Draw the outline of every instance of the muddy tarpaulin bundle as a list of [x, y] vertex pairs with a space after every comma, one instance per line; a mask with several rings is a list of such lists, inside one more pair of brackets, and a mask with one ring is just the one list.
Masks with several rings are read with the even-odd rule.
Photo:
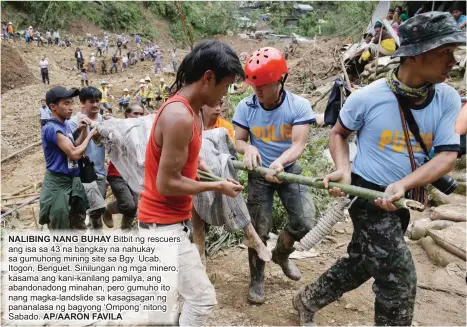
[[[156, 115], [148, 115], [140, 118], [119, 119], [113, 118], [104, 121], [97, 126], [100, 136], [99, 143], [103, 144], [110, 156], [112, 162], [133, 191], [139, 194], [143, 190], [144, 182], [144, 171], [146, 147], [150, 137], [152, 125]], [[206, 223], [216, 226], [223, 226], [228, 231], [235, 231], [243, 228], [251, 221], [243, 196], [231, 198], [220, 193], [211, 191], [201, 193], [193, 197], [193, 205], [200, 216]], [[226, 129], [222, 128], [203, 131], [203, 141], [200, 155], [204, 158], [214, 175], [224, 178], [230, 178], [237, 179], [236, 172], [231, 161], [236, 158], [236, 152]]]

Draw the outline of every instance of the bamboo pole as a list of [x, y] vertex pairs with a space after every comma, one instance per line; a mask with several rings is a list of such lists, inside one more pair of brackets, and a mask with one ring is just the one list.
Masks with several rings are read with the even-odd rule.
[[38, 182], [40, 183], [35, 183], [25, 187], [11, 194], [11, 196], [16, 196], [29, 189], [36, 186], [37, 184], [37, 187], [41, 187], [42, 186], [42, 182]]
[[14, 153], [10, 155], [5, 158], [1, 159], [0, 163], [2, 163], [8, 160], [25, 151], [35, 146], [42, 144], [42, 140], [40, 140]]
[[[328, 182], [330, 188], [335, 187], [340, 188], [344, 193], [362, 198], [373, 200], [379, 198], [384, 198], [388, 196], [385, 193], [351, 185], [332, 182]], [[324, 185], [321, 179], [282, 172], [276, 175], [279, 180], [291, 183], [296, 183], [305, 185], [320, 189], [325, 189]], [[416, 201], [402, 198], [392, 203], [398, 208], [402, 208], [413, 209], [419, 211], [423, 211], [425, 207], [420, 203]], [[274, 170], [263, 167], [256, 167], [252, 171], [258, 173], [264, 177], [265, 175], [274, 173]], [[245, 167], [243, 162], [234, 160], [233, 165], [235, 169], [244, 170], [248, 170]]]
[[343, 70], [345, 80], [350, 91], [351, 90], [352, 92], [352, 88], [349, 77], [348, 76], [344, 62], [343, 57], [341, 60], [341, 66]]
[[382, 26], [381, 29], [379, 37], [378, 47], [376, 56], [375, 67], [375, 78], [377, 75], [378, 65], [378, 61], [380, 50], [379, 50], [381, 46], [382, 33], [383, 31], [384, 26]]
[[38, 196], [24, 203], [1, 215], [0, 218], [3, 218], [9, 215], [25, 206], [32, 203], [33, 202], [39, 199], [40, 196]]
[[1, 200], [4, 201], [13, 199], [26, 198], [28, 197], [40, 195], [40, 193], [33, 193], [29, 194], [20, 195], [14, 196], [4, 197], [3, 196]]

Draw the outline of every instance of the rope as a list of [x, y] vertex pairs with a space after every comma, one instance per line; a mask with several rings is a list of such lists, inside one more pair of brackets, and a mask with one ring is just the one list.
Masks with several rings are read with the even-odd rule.
[[357, 197], [356, 197], [351, 201], [347, 198], [343, 198], [329, 204], [328, 208], [324, 215], [320, 218], [316, 226], [307, 233], [299, 242], [295, 242], [294, 245], [295, 249], [299, 251], [308, 251], [321, 241], [327, 235], [331, 234], [333, 227], [337, 222], [344, 220], [344, 209], [347, 205], [351, 205]]

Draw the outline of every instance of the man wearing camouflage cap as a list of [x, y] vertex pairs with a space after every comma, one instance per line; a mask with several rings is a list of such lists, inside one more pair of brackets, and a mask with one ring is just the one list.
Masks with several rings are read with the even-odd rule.
[[[410, 218], [409, 210], [396, 208], [393, 202], [402, 197], [409, 197], [412, 189], [432, 183], [451, 170], [459, 150], [459, 137], [454, 131], [454, 124], [461, 106], [461, 100], [455, 89], [443, 83], [456, 62], [453, 54], [458, 45], [466, 44], [465, 34], [457, 26], [450, 13], [431, 12], [415, 16], [400, 26], [401, 47], [393, 55], [401, 58], [401, 64], [384, 79], [379, 80], [355, 92], [349, 97], [340, 113], [339, 120], [331, 131], [330, 142], [331, 153], [337, 170], [324, 178], [325, 185], [332, 180], [386, 192], [387, 197], [372, 201], [356, 198], [349, 209], [354, 228], [352, 239], [347, 249], [348, 255], [340, 259], [314, 282], [304, 287], [293, 299], [293, 306], [299, 312], [301, 325], [314, 325], [314, 315], [320, 309], [337, 300], [345, 293], [358, 287], [373, 277], [373, 291], [375, 295], [375, 325], [410, 326], [413, 316], [417, 278], [414, 263], [404, 237]], [[423, 142], [417, 141], [414, 133], [408, 134], [414, 157], [414, 172], [409, 157], [402, 120], [404, 115], [411, 131], [417, 125]], [[349, 160], [349, 149], [347, 138], [357, 130], [358, 152], [352, 168]], [[426, 156], [424, 148], [429, 151], [433, 146], [437, 156], [422, 166]], [[333, 188], [328, 190], [332, 196], [344, 196], [340, 189]]]

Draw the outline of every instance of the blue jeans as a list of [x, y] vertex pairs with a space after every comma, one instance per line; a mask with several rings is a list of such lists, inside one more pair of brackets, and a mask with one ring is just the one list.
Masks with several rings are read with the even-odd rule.
[[95, 63], [91, 63], [91, 71], [94, 72], [95, 72]]

